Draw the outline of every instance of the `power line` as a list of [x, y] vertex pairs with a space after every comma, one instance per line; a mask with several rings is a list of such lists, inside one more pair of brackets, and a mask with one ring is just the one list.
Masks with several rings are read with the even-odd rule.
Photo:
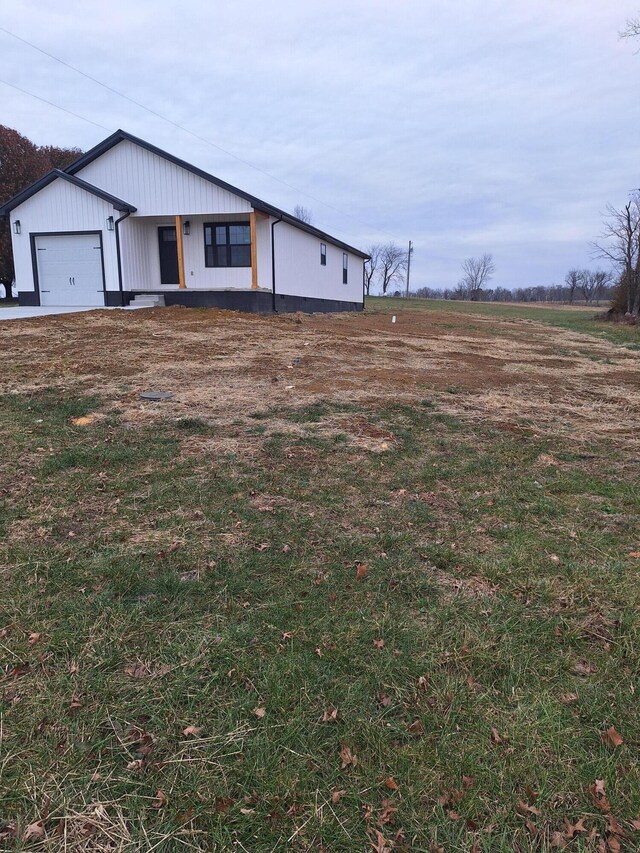
[[[19, 41], [52, 60], [77, 73], [108, 91], [124, 99], [155, 117], [164, 121], [201, 142], [223, 153], [241, 163], [288, 188], [309, 198], [329, 209], [356, 222], [360, 225], [391, 237], [396, 236], [382, 229], [377, 228], [299, 188], [246, 160], [210, 140], [203, 137], [139, 101], [116, 89], [93, 76], [5, 28], [0, 25], [0, 31]], [[7, 83], [9, 86], [25, 93], [106, 130], [104, 126], [69, 111], [45, 99]]]
[[0, 78], [0, 83], [12, 88], [19, 92], [30, 96], [57, 109], [91, 124], [108, 132], [109, 128], [63, 107], [33, 93], [19, 87]]

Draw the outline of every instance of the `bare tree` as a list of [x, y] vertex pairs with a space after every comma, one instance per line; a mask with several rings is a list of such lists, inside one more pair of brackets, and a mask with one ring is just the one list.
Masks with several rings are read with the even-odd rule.
[[478, 299], [484, 286], [492, 277], [495, 271], [495, 266], [491, 254], [485, 253], [481, 257], [475, 258], [467, 258], [462, 263], [463, 277], [459, 283], [458, 288], [464, 291], [469, 299], [474, 300]]
[[294, 208], [294, 216], [298, 219], [307, 224], [311, 224], [312, 220], [312, 212], [307, 208], [301, 205], [296, 205]]
[[625, 292], [626, 312], [637, 318], [640, 311], [640, 191], [635, 191], [623, 209], [619, 210], [608, 205], [608, 219], [603, 236], [605, 242], [596, 242], [594, 247], [598, 255], [611, 261], [620, 271]]
[[598, 271], [582, 270], [581, 274], [580, 289], [587, 303], [599, 298], [602, 291], [611, 281], [611, 273], [603, 271]]
[[380, 268], [380, 278], [382, 285], [382, 291], [385, 295], [389, 287], [395, 282], [401, 282], [407, 265], [407, 252], [398, 246], [393, 241], [382, 246], [381, 245], [379, 262]]
[[569, 295], [569, 303], [572, 304], [574, 299], [575, 291], [580, 288], [581, 276], [581, 270], [574, 269], [569, 271], [565, 277], [565, 283], [568, 289]]
[[371, 244], [366, 251], [370, 258], [365, 262], [364, 269], [364, 279], [366, 296], [369, 296], [370, 292], [370, 288], [375, 278], [376, 272], [378, 272], [380, 265], [383, 246], [378, 243], [376, 244]]
[[619, 33], [620, 38], [631, 38], [640, 37], [640, 17], [633, 19], [628, 19], [626, 23], [626, 29]]

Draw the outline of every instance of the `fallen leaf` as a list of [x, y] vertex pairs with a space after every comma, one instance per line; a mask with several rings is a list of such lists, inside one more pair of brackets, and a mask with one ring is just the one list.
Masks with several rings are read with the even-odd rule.
[[323, 712], [322, 722], [337, 722], [338, 711], [334, 706], [330, 706]]
[[461, 815], [457, 812], [453, 810], [449, 810], [448, 812], [447, 810], [447, 816], [452, 820], [456, 821], [461, 820]]
[[550, 554], [549, 557], [550, 561], [557, 565], [560, 563], [560, 558], [555, 554]]
[[579, 819], [575, 824], [571, 824], [565, 817], [564, 821], [565, 829], [564, 837], [568, 840], [573, 839], [575, 835], [579, 833], [586, 832], [586, 828], [584, 825], [584, 818]]
[[96, 420], [95, 416], [91, 415], [85, 415], [87, 416], [82, 416], [70, 419], [72, 424], [78, 426], [86, 426], [92, 424]]
[[44, 822], [41, 820], [35, 822], [28, 825], [25, 829], [23, 837], [25, 840], [31, 838], [35, 838], [39, 839], [44, 837], [45, 833]]
[[258, 719], [262, 719], [265, 717], [266, 713], [266, 709], [263, 707], [255, 707], [252, 712]]
[[395, 791], [399, 790], [399, 786], [395, 781], [394, 777], [390, 776], [384, 780], [384, 784], [387, 789]]
[[216, 797], [215, 802], [215, 809], [216, 813], [226, 813], [229, 809], [235, 802], [232, 798]]
[[68, 668], [68, 672], [71, 674], [77, 674], [80, 670], [79, 664], [75, 661], [72, 660], [69, 664]]
[[383, 826], [393, 821], [399, 809], [394, 804], [392, 799], [384, 799], [381, 804], [382, 810], [378, 819], [378, 824]]
[[639, 831], [640, 831], [640, 818], [636, 819], [634, 819], [630, 821], [630, 823], [634, 830]]
[[559, 700], [564, 704], [571, 704], [579, 700], [578, 694], [574, 693], [566, 693], [560, 695]]
[[384, 648], [384, 640], [382, 639], [373, 639], [373, 644], [376, 648], [380, 649]]
[[608, 841], [609, 849], [610, 853], [621, 853], [622, 848], [619, 840], [614, 836], [609, 836]]
[[497, 745], [502, 744], [504, 739], [503, 738], [495, 727], [492, 727], [491, 732], [491, 737], [490, 735], [491, 742]]
[[124, 668], [124, 673], [134, 678], [142, 678], [147, 677], [150, 673], [149, 669], [144, 663], [138, 662], [138, 663], [130, 665]]
[[424, 725], [420, 719], [417, 719], [407, 727], [408, 732], [413, 736], [418, 737], [424, 735], [426, 730]]
[[71, 701], [69, 705], [69, 711], [76, 711], [83, 707], [83, 704], [80, 698], [76, 696], [73, 696]]
[[126, 764], [126, 769], [130, 771], [138, 771], [142, 769], [143, 762], [142, 759], [134, 759]]
[[203, 728], [198, 726], [193, 725], [189, 725], [182, 732], [184, 736], [196, 736], [200, 734]]
[[259, 551], [257, 552], [262, 552], [266, 550], [270, 547], [270, 543], [264, 542], [255, 546], [255, 550]]
[[619, 747], [623, 742], [623, 738], [617, 731], [613, 725], [600, 735], [602, 740], [605, 744], [614, 748]]
[[34, 645], [38, 643], [41, 638], [41, 633], [39, 632], [33, 632], [29, 634], [28, 640], [28, 644], [30, 645]]
[[611, 811], [611, 806], [605, 794], [605, 785], [604, 780], [600, 780], [596, 779], [594, 783], [589, 786], [589, 791], [591, 795], [593, 803], [599, 810], [606, 814]]
[[152, 808], [157, 809], [163, 808], [168, 802], [168, 799], [166, 795], [163, 791], [159, 789], [156, 794], [155, 798], [152, 802]]
[[529, 813], [539, 816], [543, 813], [536, 806], [529, 805], [522, 801], [519, 801], [515, 809], [521, 814]]
[[583, 676], [591, 675], [597, 671], [596, 666], [588, 661], [584, 660], [582, 661], [578, 661], [574, 664], [573, 668], [573, 672], [578, 675]]
[[255, 809], [251, 808], [244, 808], [244, 807], [240, 809], [240, 813], [243, 815], [247, 815], [255, 813]]
[[629, 553], [629, 557], [633, 558], [638, 559], [640, 558], [640, 551], [634, 551]]
[[392, 703], [391, 698], [386, 694], [382, 692], [377, 695], [377, 700], [379, 704], [383, 707], [389, 707]]
[[425, 692], [428, 690], [430, 679], [428, 675], [426, 676], [419, 676], [417, 684], [419, 690]]
[[293, 637], [293, 632], [289, 631], [286, 631], [281, 634], [282, 639], [292, 639]]
[[362, 563], [357, 566], [356, 573], [356, 580], [363, 580], [367, 575], [368, 567], [368, 563]]
[[345, 790], [333, 789], [331, 796], [331, 801], [334, 805], [338, 803], [342, 797], [346, 792]]
[[340, 756], [342, 764], [342, 769], [345, 769], [350, 766], [355, 767], [358, 761], [357, 756], [353, 753], [351, 751], [344, 741], [341, 743]]
[[615, 816], [609, 814], [607, 817], [607, 830], [609, 833], [623, 837], [625, 837], [627, 833]]

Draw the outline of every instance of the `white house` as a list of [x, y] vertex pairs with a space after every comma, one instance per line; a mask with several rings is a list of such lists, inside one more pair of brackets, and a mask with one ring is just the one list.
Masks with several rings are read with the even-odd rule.
[[0, 207], [0, 216], [9, 217], [20, 305], [124, 306], [137, 296], [156, 294], [163, 297], [165, 304], [226, 307], [257, 312], [284, 311], [342, 311], [363, 309], [363, 265], [368, 255], [120, 129], [63, 170], [54, 170]]

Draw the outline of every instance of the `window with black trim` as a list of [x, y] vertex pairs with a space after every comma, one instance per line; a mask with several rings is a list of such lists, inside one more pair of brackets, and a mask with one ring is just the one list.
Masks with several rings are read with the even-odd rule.
[[205, 267], [251, 267], [251, 233], [249, 223], [239, 222], [232, 222], [228, 223], [204, 223]]
[[348, 284], [348, 254], [343, 252], [343, 284]]
[[320, 243], [320, 262], [322, 266], [326, 266], [326, 244], [324, 243]]

